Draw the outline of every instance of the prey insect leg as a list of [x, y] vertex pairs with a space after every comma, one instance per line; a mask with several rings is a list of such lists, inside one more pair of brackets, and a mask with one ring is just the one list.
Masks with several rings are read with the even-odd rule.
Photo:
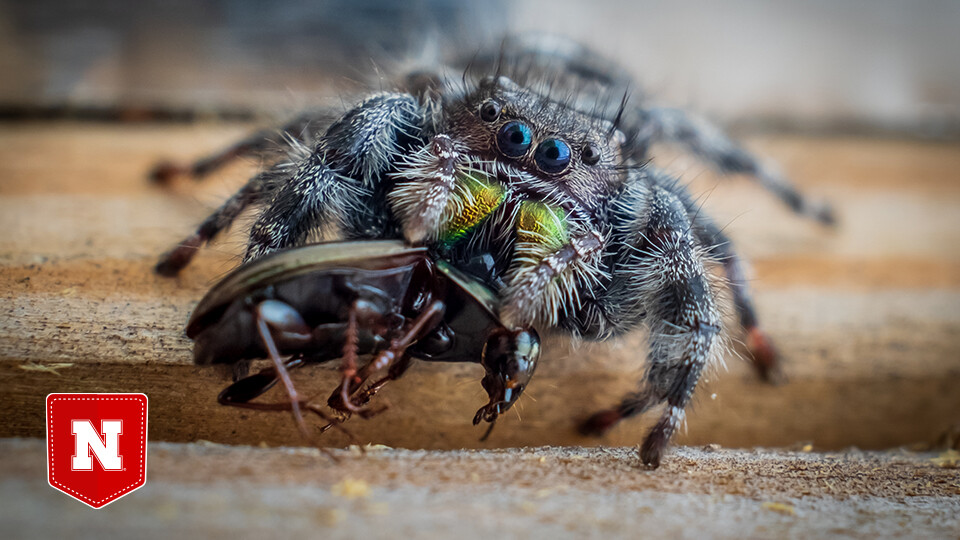
[[266, 319], [262, 312], [262, 304], [257, 306], [255, 315], [258, 332], [270, 358], [273, 362], [277, 375], [285, 388], [291, 404], [291, 411], [298, 428], [305, 439], [311, 440], [300, 407], [301, 401], [274, 341]]
[[[261, 411], [292, 411], [292, 402], [268, 403], [253, 402], [252, 400], [266, 392], [276, 384], [279, 379], [275, 368], [271, 366], [262, 370], [257, 373], [238, 380], [223, 390], [218, 396], [217, 401], [222, 405]], [[347, 436], [353, 443], [357, 443], [356, 437], [337, 420], [329, 415], [319, 407], [308, 400], [300, 400], [299, 407], [315, 414], [328, 423], [328, 427], [335, 427]], [[305, 362], [301, 357], [295, 357], [285, 362], [287, 371], [303, 366]]]
[[352, 401], [350, 396], [363, 381], [357, 374], [358, 340], [357, 303], [355, 300], [349, 307], [347, 328], [344, 335], [343, 356], [341, 366], [342, 381], [340, 387], [340, 401], [346, 409], [355, 412]]
[[[389, 368], [387, 376], [377, 381], [369, 388], [353, 397], [349, 394], [345, 394], [346, 384], [340, 388], [340, 395], [331, 396], [330, 402], [339, 404], [348, 411], [354, 413], [364, 413], [363, 400], [368, 400], [372, 397], [389, 381], [398, 378], [409, 367], [410, 359], [406, 353], [406, 349], [412, 345], [435, 326], [438, 317], [442, 316], [446, 306], [441, 301], [434, 301], [421, 313], [417, 316], [403, 335], [391, 342], [390, 347], [382, 351], [372, 360], [361, 369], [355, 372], [354, 380], [358, 386], [363, 384], [374, 372]], [[357, 404], [356, 396], [361, 398], [361, 405]], [[338, 397], [340, 401], [334, 401]]]

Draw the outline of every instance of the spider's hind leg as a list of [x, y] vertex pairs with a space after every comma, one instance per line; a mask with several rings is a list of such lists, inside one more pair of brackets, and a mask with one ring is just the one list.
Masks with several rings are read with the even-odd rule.
[[766, 164], [732, 140], [717, 127], [680, 109], [666, 108], [650, 108], [642, 111], [636, 135], [639, 148], [646, 151], [652, 143], [662, 141], [679, 143], [724, 174], [743, 174], [751, 176], [795, 212], [827, 225], [833, 225], [836, 219], [832, 209], [828, 204], [811, 200], [804, 195], [786, 178], [770, 165]]
[[751, 356], [750, 360], [761, 379], [768, 382], [776, 383], [782, 381], [783, 375], [778, 353], [771, 340], [760, 326], [743, 267], [743, 261], [737, 253], [728, 237], [709, 219], [698, 217], [695, 231], [700, 242], [707, 247], [711, 256], [723, 266], [740, 324], [746, 335], [746, 344]]
[[317, 130], [327, 123], [325, 113], [317, 112], [310, 112], [297, 117], [276, 129], [261, 130], [249, 135], [243, 139], [213, 154], [201, 158], [189, 165], [172, 161], [162, 161], [156, 164], [147, 175], [155, 183], [164, 184], [179, 176], [187, 176], [199, 181], [217, 170], [239, 158], [261, 156], [265, 157], [269, 154], [281, 155], [295, 143], [308, 144], [316, 138]]
[[287, 180], [293, 172], [289, 163], [282, 163], [252, 177], [247, 183], [201, 223], [194, 233], [183, 240], [176, 246], [160, 257], [155, 267], [156, 273], [169, 277], [175, 276], [190, 263], [200, 247], [210, 242], [222, 231], [228, 228], [247, 207], [269, 199], [280, 184]]

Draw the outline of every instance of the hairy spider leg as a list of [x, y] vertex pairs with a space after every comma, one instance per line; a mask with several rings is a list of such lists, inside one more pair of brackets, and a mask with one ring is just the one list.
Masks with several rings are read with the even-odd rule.
[[701, 244], [707, 247], [712, 257], [723, 265], [724, 270], [741, 326], [746, 334], [747, 346], [754, 368], [762, 380], [775, 383], [782, 380], [784, 376], [777, 351], [772, 341], [759, 324], [745, 275], [742, 260], [736, 252], [727, 236], [707, 218], [698, 218], [695, 231]]
[[666, 401], [666, 408], [643, 442], [640, 453], [643, 463], [652, 467], [658, 466], [668, 442], [685, 417], [685, 410], [704, 368], [715, 355], [720, 344], [721, 320], [686, 208], [672, 192], [654, 185], [648, 191], [643, 208], [633, 208], [634, 217], [615, 224], [630, 242], [623, 248], [621, 263], [614, 269], [609, 294], [619, 296], [612, 304], [630, 297], [640, 300], [635, 305], [623, 304], [619, 316], [645, 320], [650, 332], [650, 345], [648, 365], [640, 391], [627, 395], [616, 407], [596, 413], [581, 426], [582, 433], [597, 435], [604, 433], [620, 420], [639, 414]]
[[393, 212], [403, 225], [404, 236], [409, 243], [418, 244], [434, 239], [446, 218], [448, 219], [452, 200], [456, 196], [457, 178], [457, 163], [461, 158], [461, 154], [455, 143], [448, 135], [438, 134], [424, 148], [405, 159], [402, 165], [393, 175], [397, 183], [388, 196]]
[[417, 244], [434, 242], [443, 247], [450, 247], [467, 237], [505, 202], [508, 192], [504, 185], [484, 172], [471, 166], [462, 148], [446, 134], [439, 134], [420, 150], [403, 160], [397, 171], [390, 175], [397, 181], [388, 196], [392, 211], [401, 223], [404, 236], [410, 243]]
[[390, 214], [385, 201], [383, 175], [400, 154], [419, 136], [422, 111], [415, 98], [407, 94], [385, 93], [367, 99], [332, 125], [320, 140], [315, 150], [301, 162], [290, 180], [279, 186], [269, 204], [252, 227], [245, 261], [291, 246], [303, 244], [311, 233], [338, 224], [348, 238], [381, 238], [390, 234]]
[[651, 144], [662, 141], [679, 143], [723, 174], [744, 174], [753, 177], [758, 183], [777, 197], [793, 211], [827, 225], [833, 225], [836, 219], [832, 208], [825, 202], [812, 201], [801, 193], [791, 182], [771, 165], [763, 162], [732, 140], [717, 127], [680, 109], [655, 107], [638, 111], [641, 119], [636, 129], [636, 144], [643, 155], [635, 157], [645, 158]]
[[171, 161], [160, 162], [150, 171], [149, 178], [156, 183], [166, 183], [178, 176], [189, 176], [196, 180], [201, 180], [218, 169], [239, 158], [263, 156], [273, 152], [282, 157], [282, 152], [297, 142], [308, 145], [317, 135], [316, 130], [325, 124], [328, 114], [320, 111], [311, 111], [298, 116], [284, 124], [278, 129], [260, 130], [229, 146], [213, 154], [204, 157], [188, 165]]
[[781, 381], [784, 377], [779, 363], [777, 350], [770, 339], [760, 326], [745, 274], [743, 260], [737, 253], [731, 240], [704, 212], [675, 178], [653, 167], [646, 167], [645, 172], [653, 183], [670, 191], [681, 200], [687, 210], [688, 216], [694, 225], [693, 230], [700, 245], [704, 246], [713, 259], [722, 265], [726, 276], [740, 324], [746, 334], [747, 346], [751, 356], [751, 361], [760, 378], [768, 382]]
[[252, 177], [248, 182], [213, 213], [204, 220], [194, 233], [183, 240], [175, 247], [160, 257], [154, 271], [161, 275], [171, 277], [176, 275], [189, 264], [200, 248], [211, 241], [222, 231], [227, 229], [247, 207], [268, 200], [280, 185], [289, 179], [293, 171], [289, 163], [280, 163]]
[[[375, 204], [383, 173], [412, 140], [419, 136], [423, 113], [414, 96], [394, 93], [377, 95], [369, 98], [334, 122], [319, 139], [315, 148], [304, 147], [304, 140], [313, 138], [312, 130], [318, 115], [308, 115], [286, 126], [293, 134], [283, 141], [291, 155], [253, 178], [202, 223], [194, 233], [161, 257], [155, 269], [161, 275], [174, 276], [191, 261], [199, 248], [231, 225], [246, 208], [254, 204], [270, 203], [251, 229], [245, 261], [282, 248], [302, 244], [310, 233], [336, 224], [344, 228], [348, 238], [375, 238], [388, 236], [389, 211], [385, 203]], [[251, 143], [260, 133], [237, 145], [252, 152], [264, 148]], [[245, 155], [246, 151], [240, 153], [227, 151], [220, 154]], [[212, 157], [205, 161], [226, 162]]]

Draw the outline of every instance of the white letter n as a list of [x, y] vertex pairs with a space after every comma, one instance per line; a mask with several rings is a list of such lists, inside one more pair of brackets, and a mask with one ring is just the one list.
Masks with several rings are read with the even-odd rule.
[[72, 470], [92, 470], [91, 449], [104, 470], [122, 470], [122, 462], [119, 452], [118, 438], [122, 431], [122, 420], [102, 420], [101, 425], [103, 437], [96, 431], [90, 421], [85, 420], [72, 420], [72, 432], [75, 438], [76, 446], [75, 454], [72, 458]]

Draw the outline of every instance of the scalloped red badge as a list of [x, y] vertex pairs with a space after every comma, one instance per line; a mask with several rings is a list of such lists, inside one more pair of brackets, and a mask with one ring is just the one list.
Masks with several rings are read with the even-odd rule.
[[54, 393], [48, 395], [46, 402], [48, 469], [48, 482], [54, 488], [94, 508], [99, 509], [144, 485], [146, 480], [147, 435], [147, 395], [140, 393], [112, 393], [80, 394]]

